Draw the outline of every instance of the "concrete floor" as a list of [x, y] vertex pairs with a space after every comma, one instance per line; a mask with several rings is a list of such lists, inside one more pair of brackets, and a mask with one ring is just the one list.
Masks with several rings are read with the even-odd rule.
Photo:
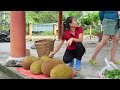
[[0, 71], [0, 79], [12, 79], [9, 77], [5, 74]]
[[[85, 38], [83, 42], [83, 43], [86, 48], [86, 54], [84, 54], [81, 65], [81, 68], [80, 75], [83, 75], [87, 77], [97, 77], [95, 78], [99, 77], [97, 76], [99, 71], [106, 65], [104, 59], [106, 56], [109, 60], [110, 54], [110, 47], [112, 43], [113, 42], [108, 42], [106, 46], [105, 44], [105, 46], [100, 52], [97, 57], [97, 62], [101, 65], [97, 66], [92, 66], [89, 62], [90, 59], [92, 54], [93, 54], [94, 51], [96, 46], [98, 43], [98, 38], [94, 38], [90, 40], [89, 38]], [[10, 55], [9, 56], [10, 50], [10, 43], [0, 43], [0, 59], [4, 59], [4, 60], [8, 58]], [[31, 55], [37, 56], [37, 52], [36, 49], [31, 49], [30, 48], [33, 44], [34, 46], [34, 41], [33, 41], [28, 42], [27, 40], [26, 45], [26, 46], [29, 50], [30, 49]], [[64, 44], [60, 50], [54, 57], [58, 58], [62, 60], [62, 58], [64, 54], [66, 46], [65, 43]], [[120, 42], [119, 44], [116, 55], [117, 59], [120, 60]], [[58, 42], [58, 40], [56, 40], [55, 45], [55, 47]], [[120, 65], [116, 65], [119, 67], [120, 69]]]

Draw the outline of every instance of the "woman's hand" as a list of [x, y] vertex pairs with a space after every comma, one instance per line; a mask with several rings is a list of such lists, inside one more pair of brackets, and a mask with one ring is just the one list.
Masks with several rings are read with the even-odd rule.
[[67, 46], [71, 46], [72, 43], [74, 38], [70, 38], [66, 43]]
[[49, 55], [50, 59], [51, 58], [54, 56], [54, 52], [52, 50]]
[[64, 40], [60, 39], [59, 44], [53, 49], [54, 50], [50, 52], [49, 57], [52, 58], [59, 50], [63, 44], [64, 42]]

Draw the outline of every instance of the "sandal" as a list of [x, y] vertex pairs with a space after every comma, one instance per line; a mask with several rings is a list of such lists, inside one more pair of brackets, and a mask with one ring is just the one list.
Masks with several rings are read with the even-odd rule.
[[75, 78], [76, 77], [80, 76], [80, 71], [75, 70], [74, 73]]
[[113, 63], [120, 65], [120, 61], [117, 60]]
[[94, 60], [90, 60], [89, 62], [93, 65], [98, 65], [98, 63]]

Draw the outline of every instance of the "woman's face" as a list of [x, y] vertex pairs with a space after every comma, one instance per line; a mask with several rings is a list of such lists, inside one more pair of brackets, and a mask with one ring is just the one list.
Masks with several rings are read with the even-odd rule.
[[70, 27], [78, 27], [78, 24], [76, 19], [74, 18], [72, 18], [72, 23], [70, 23]]

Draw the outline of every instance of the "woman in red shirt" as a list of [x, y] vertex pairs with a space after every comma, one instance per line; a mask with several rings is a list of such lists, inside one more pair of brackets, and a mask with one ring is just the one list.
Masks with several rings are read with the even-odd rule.
[[78, 25], [77, 20], [76, 22], [75, 18], [71, 17], [68, 17], [63, 24], [64, 32], [59, 42], [59, 43], [54, 50], [55, 51], [52, 51], [49, 55], [49, 57], [53, 57], [59, 50], [63, 44], [66, 39], [66, 45], [67, 47], [65, 53], [63, 57], [63, 61], [66, 63], [71, 63], [69, 64], [72, 68], [74, 64], [74, 58], [76, 58], [76, 70], [80, 70], [82, 56], [84, 55], [85, 49], [82, 43], [83, 39], [83, 29], [79, 26]]

